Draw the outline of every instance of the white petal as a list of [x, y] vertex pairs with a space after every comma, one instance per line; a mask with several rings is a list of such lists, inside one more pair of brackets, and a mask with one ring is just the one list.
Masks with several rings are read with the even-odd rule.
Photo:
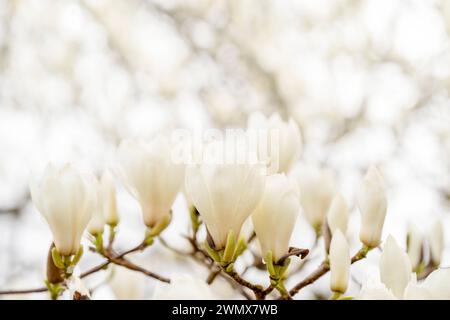
[[290, 239], [300, 207], [298, 197], [298, 191], [295, 182], [287, 178], [285, 175], [278, 174], [267, 177], [265, 189], [262, 198], [252, 216], [253, 223], [257, 237], [261, 246], [261, 253], [264, 258], [268, 251], [272, 251], [275, 262], [279, 259], [288, 252]]
[[375, 247], [379, 245], [381, 238], [387, 207], [387, 202], [383, 180], [380, 173], [375, 167], [370, 167], [363, 181], [363, 183], [357, 194], [357, 202], [361, 215], [361, 219], [360, 240], [369, 247]]
[[84, 178], [80, 172], [72, 166], [68, 164], [58, 170], [52, 166], [48, 166], [42, 178], [39, 183], [35, 183], [31, 186], [33, 197], [37, 204], [38, 208], [46, 220], [53, 234], [55, 245], [62, 255], [68, 255], [75, 254], [79, 247], [82, 234], [90, 220], [92, 208], [92, 202], [91, 198], [96, 195], [89, 190], [89, 184], [85, 182]]
[[300, 192], [300, 201], [307, 219], [314, 228], [318, 228], [323, 223], [332, 200], [336, 192], [336, 185], [333, 173], [329, 170], [312, 166], [308, 166], [300, 170], [298, 176], [298, 181]]
[[348, 220], [349, 212], [347, 204], [345, 200], [341, 194], [337, 194], [334, 198], [329, 208], [327, 216], [327, 220], [328, 226], [332, 234], [339, 229], [344, 234], [346, 233], [347, 229]]
[[184, 177], [184, 167], [173, 162], [171, 158], [171, 146], [167, 138], [163, 136], [157, 136], [148, 142], [136, 141], [124, 141], [119, 148], [118, 154], [121, 164], [121, 172], [125, 180], [125, 184], [130, 192], [139, 202], [142, 208], [144, 221], [147, 226], [152, 227], [168, 215], [177, 194], [180, 190]]
[[348, 243], [345, 237], [341, 231], [337, 229], [334, 234], [331, 241], [329, 258], [330, 260], [330, 268], [331, 276], [330, 287], [333, 292], [338, 292], [343, 293], [347, 290], [350, 272], [351, 260]]
[[420, 285], [418, 285], [416, 281], [410, 281], [405, 290], [404, 297], [405, 300], [432, 300], [433, 296], [432, 295], [428, 289]]
[[441, 299], [450, 300], [450, 268], [440, 268], [431, 273], [427, 278], [423, 281], [422, 286], [429, 291], [433, 299]]
[[119, 216], [117, 208], [116, 189], [113, 177], [109, 170], [105, 170], [102, 176], [100, 184], [101, 192], [103, 200], [103, 204], [102, 208], [103, 214], [105, 218], [105, 222], [110, 225], [116, 225], [119, 221]]
[[404, 291], [411, 278], [411, 263], [408, 256], [404, 250], [400, 248], [395, 240], [392, 236], [389, 236], [383, 248], [383, 252], [380, 258], [380, 275], [381, 281], [385, 284], [387, 288], [391, 289], [395, 296], [401, 300], [403, 297]]

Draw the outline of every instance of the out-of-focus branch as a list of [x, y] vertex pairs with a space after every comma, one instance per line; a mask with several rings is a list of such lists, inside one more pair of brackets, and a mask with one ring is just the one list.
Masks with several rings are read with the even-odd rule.
[[0, 207], [0, 214], [5, 213], [19, 214], [28, 204], [30, 200], [30, 196], [28, 192], [26, 192], [26, 193], [18, 202], [18, 203], [13, 206], [7, 207]]

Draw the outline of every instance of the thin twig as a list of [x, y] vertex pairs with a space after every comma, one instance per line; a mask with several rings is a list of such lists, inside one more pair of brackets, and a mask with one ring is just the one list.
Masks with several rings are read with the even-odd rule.
[[[308, 276], [292, 288], [289, 292], [291, 297], [295, 296], [300, 290], [316, 281], [324, 275], [330, 270], [329, 262], [326, 260], [319, 265], [319, 267]], [[352, 258], [351, 262], [352, 264], [366, 257], [368, 250], [367, 248], [363, 248], [357, 252]]]
[[[41, 288], [29, 289], [7, 290], [0, 291], [0, 295], [23, 294], [37, 293], [49, 291], [47, 287], [39, 287]], [[84, 278], [88, 276], [104, 269], [111, 263], [116, 263], [109, 259], [108, 260], [84, 272], [80, 276], [80, 278]], [[138, 251], [143, 250], [146, 246], [144, 242], [114, 257], [114, 259], [120, 259], [129, 254]], [[164, 279], [167, 280], [169, 279]]]

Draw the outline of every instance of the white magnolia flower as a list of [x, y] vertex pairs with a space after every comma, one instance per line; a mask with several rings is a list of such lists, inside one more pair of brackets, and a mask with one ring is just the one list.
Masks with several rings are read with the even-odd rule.
[[440, 268], [431, 273], [422, 283], [418, 284], [415, 278], [408, 285], [405, 291], [405, 299], [418, 300], [416, 299], [450, 300], [450, 268]]
[[211, 288], [204, 280], [195, 278], [189, 275], [178, 275], [170, 276], [171, 282], [170, 284], [165, 284], [159, 283], [155, 289], [153, 296], [153, 300], [214, 300], [221, 299], [220, 295]]
[[361, 300], [395, 300], [397, 299], [390, 289], [388, 289], [384, 283], [374, 277], [371, 277], [365, 282], [356, 298], [356, 299]]
[[343, 293], [347, 290], [350, 272], [351, 260], [348, 242], [347, 241], [341, 230], [337, 229], [334, 233], [331, 241], [329, 257], [330, 265], [331, 278], [330, 285], [332, 291], [335, 292]]
[[88, 225], [87, 229], [90, 234], [95, 235], [103, 233], [105, 224], [105, 220], [103, 210], [103, 196], [100, 187], [100, 185], [96, 179], [93, 182], [93, 190], [96, 194], [95, 203], [91, 219]]
[[410, 260], [407, 254], [403, 249], [399, 247], [393, 236], [389, 236], [383, 248], [383, 252], [380, 258], [380, 276], [381, 280], [387, 287], [391, 289], [393, 293], [396, 297], [401, 298], [406, 287], [411, 279], [411, 273], [412, 269]]
[[444, 234], [442, 226], [442, 222], [438, 221], [433, 225], [429, 237], [429, 242], [431, 254], [431, 260], [434, 266], [440, 266], [443, 251], [444, 249]]
[[379, 245], [381, 241], [381, 236], [387, 209], [387, 202], [385, 189], [382, 176], [376, 168], [372, 166], [369, 169], [364, 179], [361, 187], [357, 194], [357, 202], [361, 215], [361, 221], [360, 238], [361, 242], [370, 247], [375, 247]]
[[407, 241], [407, 252], [411, 262], [413, 270], [418, 267], [422, 260], [423, 256], [423, 237], [420, 231], [415, 224], [410, 223], [408, 226]]
[[265, 257], [268, 251], [271, 251], [275, 262], [288, 252], [291, 235], [294, 228], [300, 206], [298, 196], [298, 188], [295, 182], [288, 178], [283, 174], [278, 174], [267, 177], [265, 188], [262, 198], [252, 216], [254, 228], [261, 247], [262, 256]]
[[392, 237], [389, 237], [385, 245], [380, 262], [380, 277], [381, 281], [368, 281], [363, 287], [357, 298], [367, 300], [417, 299], [450, 299], [450, 269], [438, 269], [431, 273], [426, 279], [419, 283], [418, 282], [415, 274], [411, 273], [411, 265], [408, 255], [400, 248]]
[[143, 275], [137, 272], [118, 266], [114, 266], [112, 273], [112, 277], [109, 284], [117, 300], [139, 300], [145, 298], [145, 279]]
[[172, 205], [182, 185], [184, 174], [184, 167], [173, 162], [171, 158], [171, 147], [168, 139], [162, 136], [158, 136], [148, 142], [127, 140], [123, 142], [119, 148], [118, 154], [121, 165], [121, 172], [126, 186], [129, 191], [140, 203], [145, 224], [150, 228], [165, 220], [169, 216]]
[[349, 211], [347, 203], [341, 194], [337, 194], [333, 199], [329, 208], [327, 215], [327, 223], [332, 235], [336, 230], [340, 230], [344, 235], [347, 230], [348, 221], [349, 217]]
[[261, 161], [267, 160], [270, 173], [287, 173], [300, 155], [302, 147], [302, 143], [301, 134], [298, 126], [292, 118], [286, 122], [282, 120], [279, 114], [275, 113], [268, 119], [262, 113], [256, 112], [250, 115], [248, 122], [249, 133], [257, 135], [258, 153]]
[[300, 190], [300, 201], [305, 215], [312, 227], [318, 230], [326, 217], [326, 215], [332, 200], [336, 192], [336, 182], [333, 173], [329, 170], [311, 166], [307, 166], [298, 171], [298, 182]]
[[105, 170], [100, 180], [100, 186], [102, 198], [102, 209], [106, 224], [114, 226], [118, 224], [119, 220], [119, 216], [117, 208], [116, 191], [115, 183], [112, 175], [109, 170]]
[[239, 236], [243, 224], [259, 203], [264, 187], [264, 178], [260, 172], [260, 166], [247, 164], [202, 164], [188, 167], [186, 171], [186, 191], [195, 206], [204, 220], [208, 230], [214, 242], [216, 249], [220, 249], [225, 246], [228, 233], [232, 230], [236, 236]]
[[67, 256], [76, 254], [79, 248], [82, 235], [90, 220], [95, 203], [95, 190], [92, 186], [92, 182], [95, 178], [90, 175], [80, 173], [76, 168], [68, 164], [58, 169], [49, 163], [44, 174], [39, 181], [32, 181], [30, 184], [30, 191], [33, 202], [39, 211], [45, 218], [52, 232], [55, 245], [59, 253], [63, 256]]

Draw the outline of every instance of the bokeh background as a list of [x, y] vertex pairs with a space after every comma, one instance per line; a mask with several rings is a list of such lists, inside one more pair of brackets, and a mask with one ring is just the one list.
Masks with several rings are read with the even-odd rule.
[[[82, 1], [32, 0], [0, 0], [0, 288], [28, 288], [42, 285], [47, 251], [51, 238], [48, 228], [29, 200], [28, 183], [30, 175], [50, 161], [57, 163], [71, 161], [99, 172], [114, 159], [115, 149], [123, 138], [151, 136], [156, 131], [171, 128], [243, 127], [250, 112], [279, 113], [284, 117], [291, 117], [300, 125], [304, 141], [301, 162], [329, 167], [336, 171], [340, 189], [353, 207], [354, 194], [367, 167], [375, 163], [387, 178], [389, 206], [384, 235], [391, 233], [404, 246], [406, 227], [412, 220], [425, 235], [435, 221], [441, 220], [446, 231], [450, 229], [450, 1], [446, 0], [296, 0], [86, 0]], [[167, 275], [178, 272], [206, 277], [207, 272], [188, 259], [181, 258], [157, 245], [137, 259], [152, 270]], [[138, 204], [118, 185], [121, 222], [117, 243], [118, 248], [126, 249], [141, 240], [143, 229]], [[165, 236], [174, 246], [187, 247], [182, 235], [188, 232], [186, 201], [180, 195], [175, 204], [174, 222]], [[296, 246], [310, 247], [314, 234], [301, 216], [293, 241]], [[95, 288], [94, 297], [114, 298], [113, 290], [104, 283], [105, 273], [89, 278], [87, 285]], [[326, 293], [328, 281], [327, 277], [301, 294], [300, 298], [320, 297]], [[358, 248], [359, 215], [354, 211], [349, 227], [354, 249]], [[140, 280], [140, 289], [130, 290], [151, 298], [155, 283], [150, 279]], [[366, 269], [357, 265], [351, 290], [356, 291]], [[82, 270], [101, 261], [89, 252], [82, 261]], [[378, 252], [373, 252], [366, 265], [376, 265]], [[450, 250], [446, 250], [443, 263], [450, 266]]]

